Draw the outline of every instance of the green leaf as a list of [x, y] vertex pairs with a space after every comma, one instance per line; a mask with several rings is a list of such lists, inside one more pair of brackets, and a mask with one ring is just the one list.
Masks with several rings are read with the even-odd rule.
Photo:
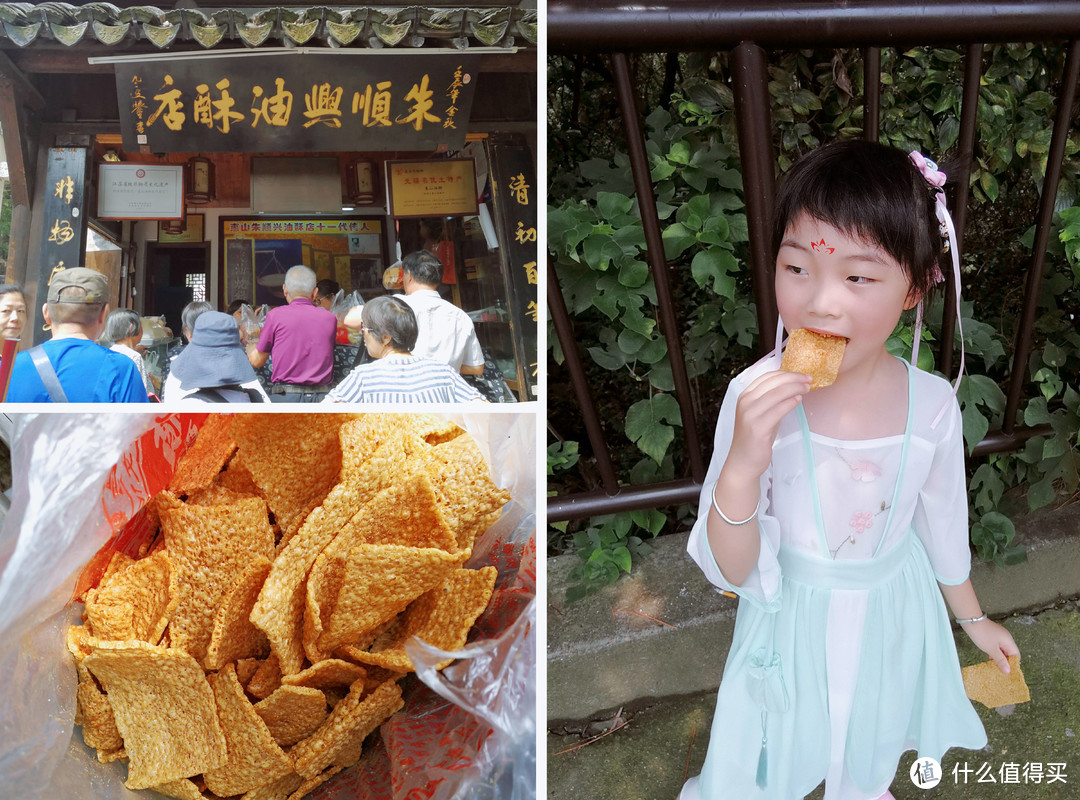
[[670, 394], [657, 394], [650, 398], [634, 403], [627, 412], [625, 424], [625, 433], [638, 446], [640, 450], [659, 464], [662, 460], [675, 435], [674, 430], [667, 422], [680, 424], [681, 419], [677, 402]]
[[984, 170], [980, 177], [980, 185], [988, 198], [992, 201], [996, 200], [999, 194], [1000, 189], [997, 179], [988, 171]]
[[732, 254], [728, 251], [718, 247], [711, 247], [707, 250], [701, 251], [695, 255], [691, 265], [691, 273], [698, 286], [704, 287], [711, 281], [715, 292], [719, 295], [734, 299], [735, 282], [731, 275], [738, 271], [738, 263]]
[[597, 192], [597, 206], [602, 219], [611, 220], [619, 216], [624, 215], [629, 213], [633, 205], [633, 201], [631, 197], [622, 194], [618, 194], [610, 192]]
[[665, 515], [656, 509], [649, 509], [630, 512], [631, 519], [641, 528], [646, 530], [654, 536], [658, 535], [666, 523], [667, 519]]
[[1053, 484], [1053, 479], [1051, 475], [1047, 476], [1033, 484], [1029, 487], [1027, 495], [1028, 503], [1029, 508], [1033, 511], [1051, 504], [1054, 501], [1055, 495]]
[[612, 560], [620, 570], [626, 573], [630, 573], [632, 566], [632, 560], [630, 552], [625, 546], [621, 546], [614, 549], [611, 553]]
[[619, 275], [619, 283], [629, 288], [639, 288], [645, 284], [649, 277], [649, 267], [645, 262], [636, 260], [624, 264], [620, 270]]
[[667, 156], [668, 160], [676, 164], [683, 165], [688, 165], [690, 162], [690, 145], [684, 141], [673, 142]]
[[975, 403], [968, 403], [963, 405], [961, 410], [964, 440], [970, 452], [985, 436], [989, 428], [989, 423], [985, 416], [980, 412]]
[[675, 259], [696, 242], [695, 233], [679, 222], [675, 222], [664, 229], [662, 236], [666, 260], [671, 260]]

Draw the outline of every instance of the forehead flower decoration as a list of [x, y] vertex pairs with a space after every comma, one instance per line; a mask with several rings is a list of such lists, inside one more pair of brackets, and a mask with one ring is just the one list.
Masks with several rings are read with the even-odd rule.
[[828, 246], [823, 238], [817, 242], [811, 242], [811, 247], [814, 252], [823, 252], [829, 254], [833, 254], [835, 251], [835, 247]]

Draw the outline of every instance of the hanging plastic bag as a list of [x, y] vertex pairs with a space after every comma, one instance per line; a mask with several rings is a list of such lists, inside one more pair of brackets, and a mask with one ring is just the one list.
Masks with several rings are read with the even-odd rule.
[[240, 330], [241, 340], [245, 345], [257, 342], [266, 318], [267, 310], [265, 306], [261, 306], [257, 309], [244, 303], [241, 307]]
[[[71, 600], [100, 577], [114, 548], [126, 551], [146, 537], [144, 503], [167, 484], [177, 461], [193, 440], [206, 414], [138, 414], [16, 414], [12, 459], [14, 474], [25, 477], [16, 484], [11, 508], [0, 535], [0, 661], [7, 683], [0, 700], [0, 777], [7, 796], [28, 800], [115, 800], [153, 796], [124, 789], [127, 767], [120, 762], [102, 765], [74, 727], [76, 675], [65, 642], [67, 625], [78, 622], [82, 607]], [[483, 692], [463, 692], [451, 702], [414, 681], [404, 709], [383, 727], [384, 741], [392, 729], [407, 730], [424, 749], [424, 764], [479, 765], [466, 776], [466, 783], [483, 781], [493, 768], [518, 774], [517, 765], [535, 758], [534, 744], [492, 735], [481, 741], [472, 735], [478, 718], [486, 726], [511, 699], [535, 693], [535, 639], [530, 608], [535, 598], [535, 416], [467, 414], [450, 418], [472, 435], [487, 458], [496, 483], [513, 495], [496, 524], [476, 541], [469, 565], [493, 564], [500, 570], [494, 596], [463, 656], [472, 664], [474, 648], [499, 650], [529, 667], [502, 673], [480, 669], [498, 680]], [[405, 773], [378, 748], [356, 766], [338, 775], [311, 795], [316, 798], [385, 800], [461, 798], [464, 784], [431, 779], [422, 787], [404, 788]], [[517, 727], [535, 727], [535, 705], [526, 705], [517, 718]], [[467, 716], [456, 702], [467, 703]]]

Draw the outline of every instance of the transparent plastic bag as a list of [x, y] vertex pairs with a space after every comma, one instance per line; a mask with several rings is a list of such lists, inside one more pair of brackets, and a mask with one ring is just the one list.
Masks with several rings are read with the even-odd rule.
[[257, 342], [266, 318], [267, 310], [265, 306], [261, 306], [257, 309], [244, 303], [241, 307], [240, 330], [241, 340], [245, 345]]
[[[123, 800], [153, 796], [123, 788], [128, 768], [120, 762], [101, 765], [74, 726], [76, 674], [65, 641], [67, 625], [78, 622], [82, 606], [71, 602], [85, 568], [116, 535], [136, 537], [141, 506], [167, 483], [177, 460], [193, 439], [206, 414], [131, 414], [16, 414], [12, 461], [14, 474], [27, 476], [16, 484], [10, 512], [0, 533], [0, 667], [8, 682], [0, 698], [0, 779], [5, 796], [29, 800]], [[469, 643], [454, 671], [430, 680], [451, 687], [436, 694], [418, 683], [410, 693], [410, 704], [383, 727], [384, 741], [393, 729], [415, 732], [428, 772], [403, 770], [381, 749], [315, 791], [311, 797], [381, 800], [464, 798], [469, 786], [483, 786], [493, 773], [515, 776], [514, 794], [470, 794], [516, 800], [535, 797], [535, 769], [524, 773], [524, 764], [535, 761], [534, 735], [519, 737], [523, 727], [535, 731], [535, 703], [516, 699], [535, 694], [536, 649], [532, 609], [536, 593], [535, 486], [535, 419], [533, 415], [460, 414], [447, 416], [474, 436], [491, 465], [493, 479], [513, 494], [500, 519], [476, 543], [470, 565], [494, 564], [500, 571], [492, 604], [477, 623], [479, 641]], [[480, 724], [489, 725], [513, 706], [514, 735], [493, 734], [470, 751], [456, 745]], [[460, 766], [454, 785], [445, 780], [433, 787], [438, 766], [448, 759]], [[496, 658], [516, 665], [514, 670], [493, 670]], [[530, 793], [519, 785], [532, 780]]]

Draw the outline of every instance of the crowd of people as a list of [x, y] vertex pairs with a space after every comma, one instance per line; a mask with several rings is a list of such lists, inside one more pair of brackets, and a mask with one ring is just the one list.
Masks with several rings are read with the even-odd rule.
[[[333, 280], [318, 280], [314, 271], [300, 264], [287, 270], [283, 287], [286, 304], [268, 310], [260, 326], [252, 325], [252, 306], [236, 299], [223, 313], [204, 300], [187, 303], [181, 314], [181, 338], [162, 366], [159, 391], [143, 357], [143, 321], [133, 309], [108, 309], [108, 282], [104, 275], [88, 268], [69, 268], [54, 275], [42, 310], [51, 338], [14, 356], [5, 402], [317, 403], [462, 403], [487, 399], [461, 376], [483, 374], [485, 358], [470, 317], [437, 293], [444, 269], [438, 258], [424, 250], [403, 258], [404, 295], [377, 297], [339, 318], [330, 310], [341, 290]], [[21, 338], [27, 315], [26, 297], [18, 285], [0, 285], [0, 341]], [[340, 325], [363, 339], [354, 368], [334, 386], [334, 352]], [[271, 373], [266, 387], [258, 375], [264, 368]]]

